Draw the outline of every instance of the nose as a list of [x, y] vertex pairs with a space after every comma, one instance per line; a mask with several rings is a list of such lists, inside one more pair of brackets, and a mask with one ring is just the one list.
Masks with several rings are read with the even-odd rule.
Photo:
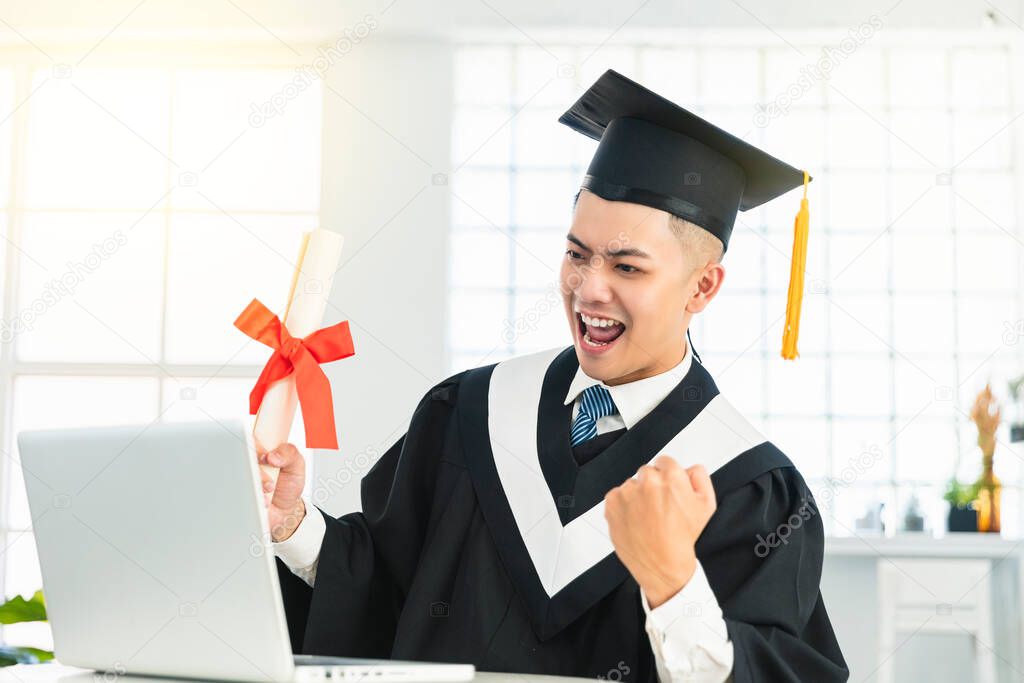
[[575, 275], [577, 282], [574, 292], [580, 301], [586, 303], [609, 303], [612, 299], [612, 292], [603, 268], [584, 267], [578, 270]]

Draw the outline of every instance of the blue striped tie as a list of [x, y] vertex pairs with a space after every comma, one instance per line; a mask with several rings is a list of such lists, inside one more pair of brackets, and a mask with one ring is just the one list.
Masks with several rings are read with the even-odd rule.
[[600, 417], [615, 414], [617, 411], [609, 391], [601, 385], [593, 385], [583, 391], [579, 405], [579, 410], [570, 433], [572, 447], [574, 447], [597, 435], [597, 421]]

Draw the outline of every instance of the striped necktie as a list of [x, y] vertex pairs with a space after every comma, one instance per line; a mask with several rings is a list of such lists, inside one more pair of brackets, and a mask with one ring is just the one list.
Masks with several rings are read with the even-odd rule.
[[578, 413], [572, 427], [570, 435], [572, 447], [574, 447], [597, 435], [597, 420], [601, 417], [617, 413], [615, 405], [609, 392], [605, 387], [598, 384], [589, 387], [582, 392]]

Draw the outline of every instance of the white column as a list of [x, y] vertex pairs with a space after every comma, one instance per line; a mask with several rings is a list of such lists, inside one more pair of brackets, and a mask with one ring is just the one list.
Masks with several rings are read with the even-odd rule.
[[449, 167], [452, 108], [452, 46], [448, 40], [370, 35], [328, 71], [324, 82], [322, 227], [342, 232], [346, 240], [325, 323], [349, 319], [357, 355], [326, 367], [334, 392], [340, 452], [317, 452], [312, 484], [313, 501], [334, 515], [359, 508], [358, 479], [406, 428], [414, 406], [429, 387], [444, 378], [449, 214], [449, 194], [444, 175]]

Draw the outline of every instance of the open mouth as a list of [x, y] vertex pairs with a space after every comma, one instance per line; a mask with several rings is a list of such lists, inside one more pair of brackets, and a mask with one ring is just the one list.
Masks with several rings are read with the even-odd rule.
[[593, 317], [577, 312], [576, 317], [580, 335], [581, 345], [585, 350], [594, 353], [605, 353], [615, 345], [625, 332], [625, 325], [620, 321], [612, 319]]

